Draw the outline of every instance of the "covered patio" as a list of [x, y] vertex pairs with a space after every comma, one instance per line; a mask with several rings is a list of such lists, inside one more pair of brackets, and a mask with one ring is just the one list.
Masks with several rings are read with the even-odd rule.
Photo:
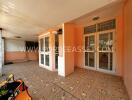
[[95, 71], [85, 69], [77, 68], [76, 67], [75, 72], [64, 78], [65, 77], [58, 76], [58, 73], [56, 72], [49, 71], [43, 68], [39, 67], [38, 62], [36, 62], [28, 61], [30, 62], [12, 64], [10, 65], [5, 65], [3, 68], [3, 70], [4, 76], [0, 78], [0, 81], [4, 79], [5, 77], [11, 73], [12, 73], [15, 75], [15, 79], [18, 78], [22, 78], [27, 86], [29, 87], [29, 92], [30, 94], [33, 98], [33, 100], [129, 100], [122, 78], [120, 77], [106, 74]]

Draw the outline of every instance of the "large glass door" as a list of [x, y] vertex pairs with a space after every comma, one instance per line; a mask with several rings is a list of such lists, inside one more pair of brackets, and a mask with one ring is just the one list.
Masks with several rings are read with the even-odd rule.
[[99, 40], [98, 44], [97, 55], [98, 53], [97, 57], [98, 56], [97, 68], [100, 70], [109, 71], [114, 71], [115, 67], [114, 69], [114, 48], [113, 50], [114, 46], [114, 35], [113, 37], [114, 33], [115, 32], [109, 31], [111, 32], [107, 31], [109, 32], [103, 32], [99, 33], [98, 38], [98, 42]]
[[96, 24], [84, 27], [84, 35], [85, 39], [84, 37], [85, 49], [85, 64], [86, 68], [93, 68], [93, 69], [102, 71], [115, 73], [115, 49], [114, 51], [115, 43], [115, 37], [114, 39], [115, 33], [114, 34], [116, 27], [116, 20], [114, 19], [111, 20], [108, 20], [103, 22], [97, 23]]
[[45, 47], [44, 45], [45, 51], [44, 53], [45, 57], [45, 66], [49, 66], [50, 62], [50, 54], [49, 50], [50, 52], [49, 43], [49, 36], [48, 36], [46, 37], [45, 38]]
[[40, 47], [39, 51], [40, 55], [39, 53], [40, 57], [39, 55], [40, 59], [39, 57], [39, 63], [40, 65], [44, 65], [44, 38], [41, 38], [39, 42], [40, 46], [38, 47]]
[[114, 65], [114, 48], [113, 50], [114, 46], [114, 32], [112, 31], [105, 31], [107, 32], [93, 33], [89, 34], [84, 36], [85, 46], [85, 64], [86, 68], [91, 68], [95, 70], [99, 70], [109, 72], [107, 71], [112, 72], [116, 71], [115, 70]]
[[39, 61], [40, 65], [47, 67], [51, 66], [50, 65], [50, 54], [49, 41], [49, 36], [46, 36], [40, 39], [40, 63]]
[[90, 67], [88, 68], [93, 68], [94, 70], [95, 66], [95, 61], [96, 63], [95, 58], [95, 52], [96, 54], [95, 49], [95, 36], [93, 32], [92, 34], [86, 35], [85, 38], [85, 66]]

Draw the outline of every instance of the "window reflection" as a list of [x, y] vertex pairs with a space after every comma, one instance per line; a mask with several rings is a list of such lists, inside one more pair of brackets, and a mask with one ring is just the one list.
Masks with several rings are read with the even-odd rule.
[[94, 36], [94, 35], [90, 36], [85, 37], [85, 49], [86, 51], [90, 51], [94, 50], [95, 43]]
[[112, 33], [106, 33], [108, 34], [103, 33], [105, 34], [100, 34], [99, 37], [99, 50], [102, 51], [107, 50], [112, 51], [113, 43], [113, 38]]
[[113, 62], [112, 60], [113, 56], [112, 53], [101, 53], [100, 51], [99, 56], [99, 68], [103, 69], [112, 70], [112, 66]]
[[40, 39], [40, 50], [43, 51], [44, 51], [44, 39]]

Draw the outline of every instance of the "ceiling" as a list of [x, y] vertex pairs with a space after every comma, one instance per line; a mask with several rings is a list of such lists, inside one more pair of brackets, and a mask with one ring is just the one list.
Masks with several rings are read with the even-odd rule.
[[[121, 11], [123, 6], [123, 2], [119, 2], [117, 3], [111, 4], [103, 7], [94, 11], [84, 15], [69, 22], [72, 23], [77, 24], [85, 27], [86, 26], [92, 25], [103, 21], [105, 20], [117, 18], [115, 17], [119, 16], [120, 12]], [[94, 18], [97, 17], [100, 19], [94, 21], [93, 18]]]
[[54, 27], [63, 23], [77, 18], [81, 16], [96, 10], [103, 7], [107, 5], [114, 4], [118, 2], [120, 2], [123, 0], [0, 0], [0, 27], [2, 27], [4, 29], [3, 34], [4, 37], [9, 38], [13, 38], [16, 36], [21, 36], [23, 40], [28, 40], [32, 41], [33, 40], [37, 40], [37, 37], [39, 33], [44, 32], [50, 28]]

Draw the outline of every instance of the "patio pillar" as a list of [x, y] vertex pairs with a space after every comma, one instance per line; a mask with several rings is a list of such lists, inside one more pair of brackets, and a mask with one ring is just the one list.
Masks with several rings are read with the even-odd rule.
[[0, 77], [2, 74], [2, 28], [0, 28]]
[[63, 44], [62, 48], [63, 50], [63, 54], [62, 56], [58, 58], [58, 66], [59, 64], [58, 69], [58, 74], [65, 77], [66, 76], [72, 73], [73, 71], [74, 73], [74, 49], [73, 51], [74, 45], [74, 25], [69, 23], [64, 23], [63, 26], [62, 31], [63, 29], [62, 36], [62, 46]]

